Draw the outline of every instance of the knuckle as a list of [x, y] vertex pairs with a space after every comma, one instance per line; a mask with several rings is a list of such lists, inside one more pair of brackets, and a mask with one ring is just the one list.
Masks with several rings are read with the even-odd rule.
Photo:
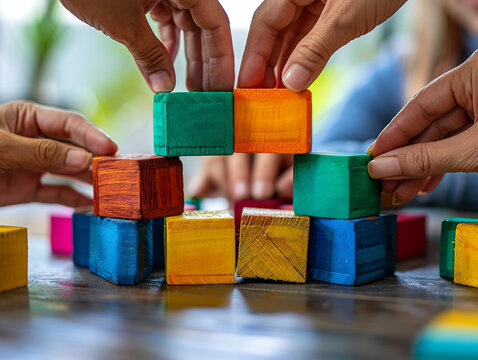
[[168, 60], [168, 56], [167, 51], [163, 51], [163, 49], [158, 46], [153, 46], [151, 47], [146, 47], [138, 50], [134, 52], [134, 58], [138, 65], [147, 71], [156, 69], [163, 63]]
[[329, 59], [331, 55], [331, 52], [326, 44], [322, 40], [312, 34], [308, 39], [305, 40], [297, 46], [296, 50], [299, 57], [311, 62], [315, 64], [325, 64]]
[[425, 145], [421, 144], [417, 144], [417, 145], [412, 153], [412, 158], [411, 156], [412, 163], [416, 173], [415, 175], [429, 175], [431, 171], [431, 163], [430, 154]]
[[48, 165], [52, 165], [63, 161], [64, 154], [61, 148], [58, 144], [51, 140], [38, 140], [37, 146], [34, 152], [35, 160], [37, 164], [43, 167], [48, 167]]

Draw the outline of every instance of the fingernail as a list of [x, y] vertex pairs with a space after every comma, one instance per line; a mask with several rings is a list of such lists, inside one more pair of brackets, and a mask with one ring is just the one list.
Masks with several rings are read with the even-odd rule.
[[375, 145], [375, 140], [369, 147], [366, 152], [366, 154], [372, 155], [373, 150]]
[[368, 169], [369, 173], [372, 178], [387, 178], [399, 176], [402, 174], [399, 162], [397, 158], [393, 157], [381, 157], [383, 158], [378, 157], [368, 163]]
[[152, 86], [153, 91], [156, 92], [169, 92], [173, 90], [173, 82], [169, 74], [165, 71], [159, 71], [155, 73], [154, 73], [149, 76]]
[[253, 198], [258, 199], [264, 199], [270, 197], [273, 193], [273, 189], [271, 185], [265, 181], [263, 180], [257, 180], [259, 181], [255, 181], [253, 187], [252, 192]]
[[310, 80], [313, 74], [307, 69], [301, 65], [297, 64], [293, 64], [283, 77], [283, 84], [288, 88], [296, 92], [301, 91], [307, 88]]
[[247, 185], [245, 181], [239, 181], [234, 184], [234, 195], [236, 199], [242, 199], [248, 197], [247, 192]]
[[429, 193], [424, 191], [423, 191], [419, 191], [418, 194], [420, 196], [425, 196]]
[[401, 203], [398, 199], [398, 190], [394, 192], [392, 199], [392, 205], [396, 206], [400, 206], [401, 204]]
[[82, 168], [85, 164], [91, 160], [91, 154], [85, 151], [79, 150], [70, 150], [67, 154], [65, 161], [65, 165], [68, 167], [73, 168]]

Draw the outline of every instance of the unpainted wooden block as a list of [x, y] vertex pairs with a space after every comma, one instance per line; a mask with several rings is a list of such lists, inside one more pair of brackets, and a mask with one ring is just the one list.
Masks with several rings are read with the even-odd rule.
[[167, 217], [165, 221], [166, 233], [166, 280], [169, 285], [218, 284], [235, 284], [235, 243], [234, 220], [229, 211], [199, 211], [186, 212], [178, 216]]
[[277, 209], [283, 204], [289, 200], [278, 198], [271, 198], [269, 199], [245, 199], [234, 202], [234, 214], [236, 229], [236, 233], [238, 236], [240, 228], [241, 218], [243, 209], [247, 207], [251, 208], [272, 209]]
[[174, 92], [172, 93], [157, 93], [154, 98], [154, 146], [156, 155], [171, 156], [212, 155], [232, 155], [234, 148], [233, 92]]
[[309, 236], [309, 217], [295, 215], [292, 211], [267, 209], [244, 208], [242, 212], [240, 234], [237, 273], [239, 277], [270, 279], [291, 282], [302, 283], [306, 282], [307, 255]]
[[311, 151], [311, 131], [312, 127], [311, 112], [311, 94], [309, 90], [297, 93], [287, 89], [234, 89], [234, 151], [241, 153], [272, 153], [303, 154]]
[[89, 268], [91, 272], [118, 285], [133, 285], [139, 283], [144, 279], [152, 272], [153, 260], [152, 250], [153, 246], [153, 235], [152, 220], [130, 220], [100, 217], [91, 217], [90, 230], [90, 251]]
[[443, 221], [441, 225], [440, 250], [440, 276], [448, 278], [453, 278], [454, 274], [454, 254], [455, 242], [456, 228], [458, 224], [463, 223], [478, 223], [478, 219], [464, 218], [451, 218]]
[[359, 154], [326, 154], [313, 153], [305, 155], [295, 155], [294, 160], [293, 210], [296, 214], [323, 218], [346, 219], [351, 219], [377, 215], [380, 211], [381, 202], [380, 189], [380, 181], [370, 178], [367, 169], [367, 164], [371, 159], [371, 155]]
[[454, 269], [454, 282], [458, 284], [470, 286], [474, 287], [478, 287], [478, 224], [467, 224], [463, 223], [457, 225], [456, 229], [455, 244]]
[[0, 292], [6, 291], [20, 287], [27, 286], [28, 280], [28, 248], [27, 229], [22, 227], [0, 226]]
[[51, 249], [52, 253], [58, 255], [71, 256], [73, 252], [72, 233], [72, 210], [65, 210], [63, 211], [58, 211], [50, 215], [50, 233]]
[[94, 217], [93, 212], [92, 211], [88, 212], [75, 212], [72, 216], [72, 227], [73, 249], [73, 261], [76, 266], [85, 267], [89, 267], [90, 238], [90, 222], [92, 217]]
[[426, 225], [426, 215], [422, 214], [404, 214], [402, 213], [397, 215], [397, 260], [402, 260], [425, 255], [427, 248]]
[[183, 212], [184, 205], [182, 163], [178, 158], [167, 158], [159, 156], [143, 155], [126, 155], [122, 156], [116, 156], [94, 157], [93, 163], [94, 213], [97, 216], [128, 219], [150, 219], [179, 214]]
[[310, 239], [310, 271], [312, 279], [332, 283], [344, 285], [357, 285], [367, 283], [384, 277], [386, 269], [389, 274], [394, 265], [393, 250], [393, 227], [395, 223], [392, 217], [380, 215], [381, 216], [348, 220], [317, 218], [311, 218]]

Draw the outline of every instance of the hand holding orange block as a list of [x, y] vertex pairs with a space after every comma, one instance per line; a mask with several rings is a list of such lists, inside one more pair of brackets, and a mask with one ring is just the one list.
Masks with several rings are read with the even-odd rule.
[[287, 89], [234, 89], [234, 151], [241, 153], [267, 153], [300, 154], [309, 153], [311, 149], [311, 94], [309, 90], [297, 93]]

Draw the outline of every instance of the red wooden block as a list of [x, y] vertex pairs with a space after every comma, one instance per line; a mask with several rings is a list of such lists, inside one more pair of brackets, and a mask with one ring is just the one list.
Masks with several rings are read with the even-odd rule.
[[426, 216], [419, 214], [397, 214], [397, 260], [402, 260], [423, 255], [426, 253], [427, 246], [426, 229]]
[[148, 219], [182, 214], [184, 207], [182, 164], [178, 158], [170, 158], [152, 155], [127, 155], [123, 156], [116, 156], [94, 157], [93, 162], [94, 212], [95, 216], [129, 219]]
[[238, 201], [234, 204], [234, 214], [236, 233], [237, 235], [239, 232], [240, 224], [241, 220], [241, 216], [243, 208], [247, 207], [251, 208], [274, 209], [278, 209], [282, 205], [289, 201], [285, 199], [275, 198], [270, 199], [259, 200], [253, 199], [246, 199]]

